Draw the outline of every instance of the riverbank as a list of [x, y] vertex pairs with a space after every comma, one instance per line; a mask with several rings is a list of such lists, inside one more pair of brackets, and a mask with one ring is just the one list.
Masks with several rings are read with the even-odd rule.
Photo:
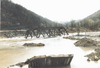
[[[78, 36], [78, 35], [76, 35], [75, 34], [71, 36], [68, 37], [62, 37], [66, 39], [70, 39], [70, 40], [78, 40], [77, 42], [74, 43], [75, 46], [77, 46], [77, 47], [84, 47], [85, 49], [90, 48], [94, 50], [95, 51], [89, 54], [85, 55], [85, 57], [88, 57], [87, 61], [97, 61], [100, 60], [100, 32], [98, 33], [98, 32], [97, 33], [91, 32], [90, 33], [87, 33], [87, 35], [85, 34], [86, 35], [82, 34]], [[97, 49], [98, 51], [96, 51]], [[91, 33], [91, 34], [90, 33]], [[89, 34], [90, 34], [90, 35]]]
[[100, 60], [100, 43], [95, 40], [94, 40], [87, 38], [83, 38], [74, 43], [75, 46], [89, 48], [93, 48], [95, 52], [93, 52], [87, 55], [84, 56], [89, 58], [86, 60], [89, 61], [91, 60], [92, 61], [96, 61]]
[[[64, 68], [100, 68], [100, 61], [96, 62], [98, 61], [94, 62], [94, 61], [89, 62], [87, 61], [87, 57], [84, 57], [84, 55], [86, 55], [92, 52], [94, 52], [94, 49], [90, 48], [80, 47], [76, 47], [74, 44], [77, 40], [64, 39], [63, 37], [69, 37], [66, 35], [64, 36], [59, 36], [51, 38], [45, 38], [41, 37], [39, 38], [35, 38], [35, 37], [31, 39], [31, 38], [26, 39], [23, 37], [18, 38], [20, 37], [6, 38], [4, 38], [0, 39], [1, 44], [0, 47], [0, 68], [5, 68], [9, 67], [9, 66], [17, 63], [27, 61], [25, 60], [34, 56], [42, 55], [59, 54], [74, 54], [73, 60], [72, 61], [70, 65]], [[25, 43], [43, 43], [46, 45], [43, 47], [27, 47], [21, 46]], [[24, 68], [28, 68], [28, 66], [24, 66], [26, 67], [22, 67]], [[70, 32], [69, 36], [72, 35]], [[16, 68], [20, 68], [18, 67], [13, 67]], [[78, 33], [74, 33], [72, 34], [76, 34]], [[94, 31], [93, 34], [95, 34]], [[91, 32], [90, 34], [92, 34]], [[96, 34], [98, 34], [97, 32]]]

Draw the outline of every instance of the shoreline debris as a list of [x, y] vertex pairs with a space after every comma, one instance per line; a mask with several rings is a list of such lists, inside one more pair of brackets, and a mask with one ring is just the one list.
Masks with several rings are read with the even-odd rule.
[[23, 44], [23, 46], [45, 46], [45, 44], [41, 43], [27, 43]]

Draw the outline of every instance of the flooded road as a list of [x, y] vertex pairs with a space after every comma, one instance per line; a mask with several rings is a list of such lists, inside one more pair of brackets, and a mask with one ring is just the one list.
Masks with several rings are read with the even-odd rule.
[[[10, 66], [8, 65], [12, 65], [20, 62], [23, 62], [30, 58], [34, 56], [41, 55], [59, 54], [74, 54], [74, 56], [70, 65], [65, 67], [59, 67], [62, 68], [100, 68], [100, 60], [96, 62], [93, 61], [87, 62], [87, 58], [83, 56], [90, 53], [94, 51], [93, 49], [89, 48], [80, 47], [76, 47], [73, 43], [77, 41], [77, 40], [62, 39], [64, 38], [59, 36], [58, 37], [52, 38], [37, 38], [29, 39], [31, 38], [26, 39], [23, 37], [17, 38], [19, 37], [14, 38], [10, 38], [6, 39], [7, 38], [0, 39], [0, 68], [6, 68]], [[25, 43], [43, 43], [46, 45], [43, 47], [27, 47], [21, 46]], [[24, 68], [28, 68], [27, 64], [26, 66], [22, 67]], [[16, 66], [14, 67], [10, 67], [13, 68], [20, 68]]]

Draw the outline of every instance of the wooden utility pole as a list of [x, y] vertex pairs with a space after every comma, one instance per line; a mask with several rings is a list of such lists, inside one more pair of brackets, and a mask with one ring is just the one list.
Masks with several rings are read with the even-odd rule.
[[86, 37], [86, 27], [85, 29], [85, 39]]

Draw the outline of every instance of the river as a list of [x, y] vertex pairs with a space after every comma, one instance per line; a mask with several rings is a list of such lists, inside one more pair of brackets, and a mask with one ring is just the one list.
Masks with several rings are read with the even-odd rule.
[[[40, 55], [44, 55], [59, 54], [74, 54], [74, 56], [70, 65], [65, 67], [59, 67], [62, 68], [100, 68], [100, 60], [98, 61], [92, 61], [88, 62], [87, 59], [88, 58], [83, 56], [86, 55], [94, 51], [94, 50], [90, 48], [78, 47], [77, 47], [73, 44], [78, 40], [74, 40], [64, 39], [63, 36], [56, 36], [58, 37], [50, 38], [35, 38], [31, 39], [31, 38], [26, 39], [23, 37], [6, 38], [0, 38], [0, 68], [8, 68], [6, 67], [13, 68], [21, 68], [16, 66], [12, 67], [8, 67], [11, 65], [21, 62], [23, 62], [30, 58], [34, 56]], [[46, 45], [43, 47], [27, 47], [21, 46], [25, 43], [43, 43]], [[90, 32], [92, 33], [86, 33], [90, 35], [94, 34], [92, 35], [96, 34], [100, 35], [100, 31], [99, 33], [97, 32], [93, 33], [95, 32]], [[100, 37], [96, 37], [97, 40], [100, 41]], [[27, 64], [26, 66], [22, 67], [24, 68], [28, 68]], [[91, 38], [94, 39], [96, 38]], [[82, 34], [84, 34], [83, 32]]]

